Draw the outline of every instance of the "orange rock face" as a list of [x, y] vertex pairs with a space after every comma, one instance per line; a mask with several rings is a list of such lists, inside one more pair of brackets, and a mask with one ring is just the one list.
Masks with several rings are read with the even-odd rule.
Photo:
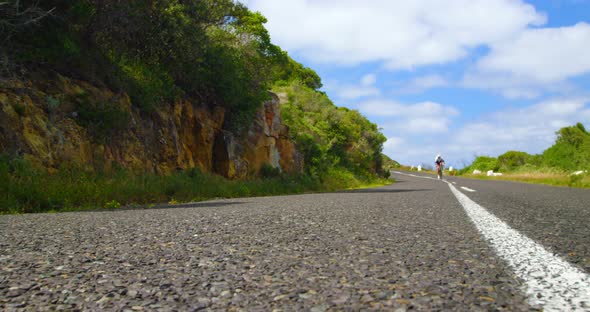
[[[142, 113], [133, 107], [128, 96], [92, 86], [86, 82], [59, 77], [46, 81], [13, 82], [0, 86], [0, 151], [20, 155], [37, 165], [49, 168], [57, 168], [63, 163], [73, 163], [93, 169], [108, 170], [116, 165], [134, 170], [167, 173], [181, 169], [198, 168], [205, 172], [214, 172], [230, 178], [241, 178], [258, 173], [263, 164], [268, 164], [283, 171], [292, 173], [301, 172], [303, 168], [302, 157], [288, 138], [288, 129], [281, 124], [279, 102], [276, 96], [260, 107], [254, 122], [244, 139], [223, 129], [225, 110], [220, 107], [209, 107], [205, 105], [197, 105], [185, 99], [166, 105], [151, 114]], [[88, 125], [81, 122], [80, 105], [96, 105], [107, 103], [127, 118], [124, 124], [119, 124], [116, 130], [99, 128], [110, 135], [98, 140]]]
[[271, 99], [263, 104], [257, 112], [254, 121], [247, 134], [245, 139], [241, 140], [237, 140], [231, 133], [224, 133], [223, 136], [223, 153], [227, 154], [227, 157], [220, 156], [216, 157], [218, 162], [226, 161], [215, 168], [220, 169], [219, 173], [231, 178], [242, 178], [252, 173], [257, 173], [265, 164], [278, 169], [283, 172], [292, 173], [299, 173], [303, 171], [303, 158], [289, 139], [288, 128], [281, 123], [279, 98], [275, 95], [271, 93]]

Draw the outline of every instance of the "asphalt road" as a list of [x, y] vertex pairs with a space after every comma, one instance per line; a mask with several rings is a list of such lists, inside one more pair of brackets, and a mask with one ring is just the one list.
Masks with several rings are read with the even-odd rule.
[[[381, 188], [336, 193], [210, 201], [173, 208], [8, 216], [0, 216], [0, 310], [108, 310], [153, 311], [187, 310], [272, 311], [378, 310], [529, 311], [543, 307], [530, 301], [525, 282], [497, 252], [476, 226], [446, 182], [394, 174], [399, 183]], [[450, 178], [459, 190], [513, 228], [569, 262], [587, 275], [590, 265], [590, 191], [527, 185], [507, 182], [481, 181]], [[578, 311], [590, 310], [588, 304], [577, 302]], [[477, 192], [463, 191], [461, 185]]]

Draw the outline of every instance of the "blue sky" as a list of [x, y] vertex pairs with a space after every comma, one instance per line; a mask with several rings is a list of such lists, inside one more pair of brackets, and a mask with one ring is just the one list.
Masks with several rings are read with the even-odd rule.
[[274, 42], [287, 51], [293, 58], [316, 71], [322, 77], [325, 90], [336, 105], [358, 110], [380, 127], [388, 139], [384, 147], [384, 153], [404, 164], [413, 165], [433, 162], [435, 153], [441, 153], [448, 163], [458, 168], [470, 163], [476, 155], [497, 156], [509, 150], [539, 153], [553, 144], [558, 128], [582, 122], [590, 129], [590, 0], [553, 0], [531, 1], [509, 0], [422, 0], [404, 1], [382, 0], [249, 0], [244, 2], [252, 10], [259, 11], [268, 18], [267, 27]]

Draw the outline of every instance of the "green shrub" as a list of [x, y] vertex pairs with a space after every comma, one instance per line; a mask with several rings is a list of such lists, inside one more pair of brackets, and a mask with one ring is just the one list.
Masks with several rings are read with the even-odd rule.
[[129, 94], [133, 104], [142, 110], [150, 112], [153, 111], [164, 104], [173, 100], [183, 92], [175, 85], [174, 81], [167, 71], [155, 65], [151, 65], [143, 60], [120, 56], [111, 56], [111, 61], [116, 65], [119, 70], [119, 78], [123, 86]]
[[576, 126], [561, 128], [557, 133], [558, 137], [556, 143], [551, 147], [544, 151], [542, 155], [544, 165], [559, 168], [570, 171], [582, 170], [585, 169], [590, 168], [590, 135], [580, 122]]
[[50, 114], [55, 112], [59, 107], [61, 103], [60, 100], [56, 99], [56, 98], [51, 96], [47, 96], [46, 99], [47, 110]]
[[352, 187], [358, 185], [362, 184], [353, 173], [343, 168], [331, 167], [327, 171], [322, 177], [322, 182], [328, 187], [333, 190], [344, 189]]
[[534, 167], [539, 167], [543, 166], [544, 161], [542, 155], [531, 155], [531, 156], [528, 160], [527, 166], [528, 165]]
[[272, 166], [269, 164], [263, 164], [260, 170], [260, 173], [261, 177], [266, 178], [275, 178], [280, 176], [281, 175], [281, 171], [280, 168], [276, 168]]
[[510, 151], [503, 154], [498, 157], [498, 161], [501, 171], [511, 171], [515, 169], [528, 163], [532, 156], [528, 153], [516, 151]]
[[79, 124], [87, 129], [89, 133], [96, 142], [103, 143], [110, 142], [111, 138], [124, 129], [128, 127], [131, 117], [130, 112], [118, 107], [116, 103], [110, 102], [93, 102], [88, 94], [80, 94], [73, 99], [76, 104], [76, 109], [79, 117], [76, 120]]
[[298, 148], [304, 155], [307, 174], [314, 176], [323, 176], [330, 168], [339, 167], [344, 168], [358, 176], [383, 174], [383, 157], [381, 153], [386, 138], [379, 130], [377, 126], [369, 121], [357, 111], [336, 106], [326, 95], [311, 88], [300, 81], [294, 80], [287, 87], [276, 85], [274, 89], [275, 93], [282, 93], [287, 95], [288, 102], [281, 104], [281, 116], [285, 125], [290, 128]]
[[112, 200], [112, 201], [105, 203], [104, 207], [108, 209], [117, 209], [121, 207], [121, 204], [115, 200]]
[[486, 156], [478, 156], [471, 165], [470, 165], [468, 170], [479, 170], [483, 172], [491, 170], [496, 171], [498, 171], [500, 167], [500, 164], [497, 158]]
[[12, 106], [13, 110], [20, 116], [24, 116], [26, 112], [26, 108], [25, 105], [18, 103], [13, 103]]

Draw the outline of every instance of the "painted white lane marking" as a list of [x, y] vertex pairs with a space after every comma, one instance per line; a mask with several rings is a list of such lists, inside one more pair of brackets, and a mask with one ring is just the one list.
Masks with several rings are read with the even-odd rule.
[[[540, 245], [512, 228], [456, 189], [452, 184], [447, 182], [452, 192], [464, 208], [466, 212], [479, 231], [489, 242], [494, 249], [497, 255], [507, 262], [514, 271], [515, 275], [524, 281], [524, 291], [528, 296], [530, 304], [534, 306], [539, 305], [546, 311], [590, 311], [590, 275], [575, 267], [559, 257], [549, 252]], [[431, 179], [432, 178], [416, 176], [414, 177]], [[401, 172], [394, 172], [403, 175], [407, 175]]]
[[545, 311], [590, 311], [590, 275], [577, 268], [546, 250], [541, 246], [512, 228], [449, 184], [450, 188], [482, 235], [487, 239], [498, 255], [511, 266], [516, 275], [525, 282], [525, 292], [528, 296], [530, 305], [541, 305]]
[[451, 182], [455, 185], [458, 183], [455, 182]]
[[421, 176], [413, 174], [404, 173], [397, 171], [392, 171], [392, 172], [397, 174], [409, 176], [419, 178], [435, 180], [439, 180], [436, 178], [434, 178], [426, 176]]
[[465, 187], [461, 187], [461, 189], [462, 189], [469, 192], [477, 192], [475, 190]]

